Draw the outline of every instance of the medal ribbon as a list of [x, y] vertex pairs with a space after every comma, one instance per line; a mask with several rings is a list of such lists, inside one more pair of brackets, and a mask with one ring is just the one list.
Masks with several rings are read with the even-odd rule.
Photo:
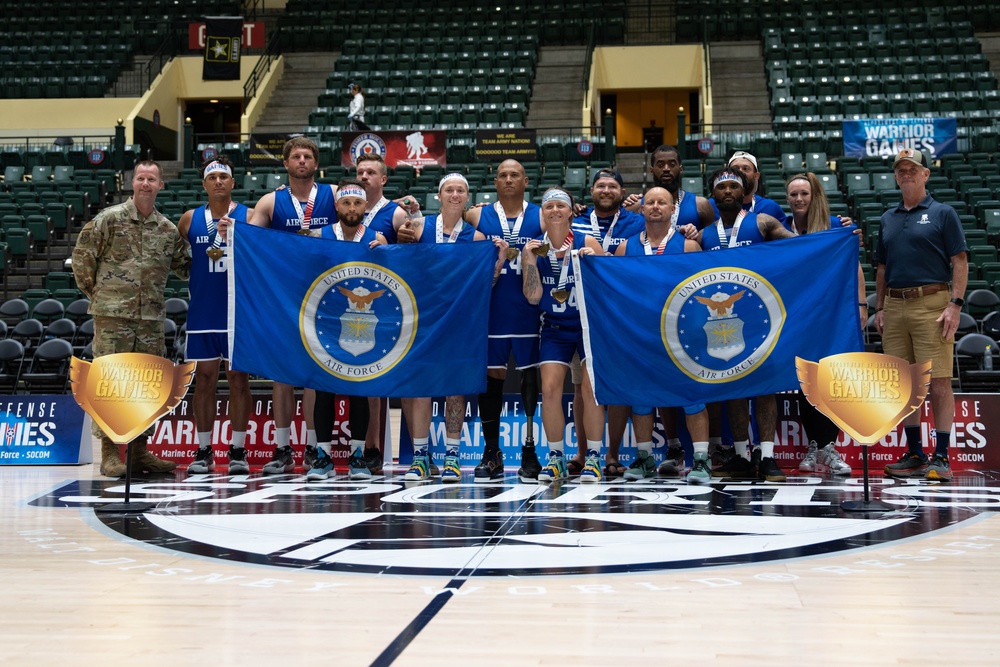
[[[612, 232], [621, 212], [620, 208], [615, 214], [602, 241], [602, 245], [605, 252], [607, 252], [612, 238]], [[595, 238], [602, 239], [599, 226], [596, 211], [592, 211], [590, 217], [591, 227]]]
[[375, 205], [370, 211], [366, 213], [362, 224], [366, 227], [370, 226], [371, 221], [381, 208], [385, 206], [389, 202], [383, 195]]
[[[659, 244], [655, 252], [656, 255], [662, 255], [668, 242], [676, 231], [676, 227], [671, 227]], [[641, 242], [643, 243], [645, 255], [650, 255], [654, 254], [650, 243], [648, 239], [646, 231], [641, 232]]]
[[455, 243], [465, 223], [460, 219], [455, 225], [446, 242], [444, 239], [443, 228], [443, 220], [441, 215], [438, 215], [436, 221], [436, 237], [435, 242], [439, 244], [444, 242], [451, 243]]
[[[211, 244], [211, 249], [217, 249], [221, 248], [222, 242], [222, 238], [217, 232], [217, 226], [215, 221], [212, 217], [210, 208], [207, 203], [204, 208], [205, 222], [208, 235], [214, 237]], [[237, 206], [237, 202], [231, 201], [227, 212], [224, 217], [228, 217]]]
[[291, 201], [300, 222], [300, 229], [303, 231], [308, 231], [310, 227], [310, 223], [315, 200], [318, 190], [317, 184], [313, 183], [306, 205], [305, 211], [302, 210], [301, 204], [295, 196], [289, 191]]
[[[338, 222], [334, 224], [334, 232], [337, 240], [344, 241], [345, 239], [343, 229], [341, 223]], [[366, 226], [362, 223], [358, 228], [352, 241], [353, 242], [360, 242], [366, 230]]]
[[721, 217], [715, 221], [716, 223], [720, 244], [729, 248], [736, 247], [739, 230], [742, 223], [748, 212], [742, 209], [738, 215], [732, 230], [731, 236], [727, 238], [725, 231], [725, 227], [722, 222]]
[[[573, 231], [570, 229], [565, 240], [562, 245], [558, 250], [551, 246], [547, 257], [549, 261], [554, 275], [558, 274], [557, 289], [564, 290], [568, 280], [568, 272], [570, 255], [565, 253], [560, 265], [560, 261], [557, 256], [557, 253], [566, 251], [572, 248], [573, 244]], [[550, 243], [547, 231], [546, 232], [543, 243]]]

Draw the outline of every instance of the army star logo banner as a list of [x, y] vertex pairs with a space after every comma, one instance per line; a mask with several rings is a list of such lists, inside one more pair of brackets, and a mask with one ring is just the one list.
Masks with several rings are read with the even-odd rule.
[[858, 239], [846, 227], [797, 238], [717, 251], [633, 257], [577, 257], [581, 313], [589, 368], [599, 404], [681, 406], [797, 389], [795, 357], [813, 360], [840, 353], [862, 351], [863, 341], [857, 302]]

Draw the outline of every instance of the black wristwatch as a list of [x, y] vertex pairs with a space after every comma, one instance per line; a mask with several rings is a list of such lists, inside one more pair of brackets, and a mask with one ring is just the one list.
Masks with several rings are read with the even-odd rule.
[[950, 303], [956, 304], [959, 308], [962, 308], [965, 304], [965, 300], [962, 298], [958, 297], [954, 297], [950, 299]]

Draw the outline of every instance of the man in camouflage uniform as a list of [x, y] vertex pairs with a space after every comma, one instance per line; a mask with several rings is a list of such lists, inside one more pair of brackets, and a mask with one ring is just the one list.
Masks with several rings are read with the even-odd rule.
[[[79, 287], [91, 301], [89, 312], [94, 316], [93, 350], [96, 357], [117, 353], [134, 352], [162, 355], [164, 350], [164, 292], [171, 269], [181, 278], [187, 278], [191, 263], [190, 253], [173, 222], [155, 210], [155, 198], [163, 185], [161, 168], [155, 161], [142, 161], [135, 166], [132, 182], [133, 196], [124, 203], [104, 209], [82, 229], [73, 253], [73, 270]], [[169, 472], [176, 467], [175, 463], [157, 458], [146, 450], [147, 431], [134, 442], [134, 471]], [[120, 458], [118, 446], [94, 424], [93, 432], [102, 442], [101, 474], [113, 477], [122, 476], [126, 470]]]

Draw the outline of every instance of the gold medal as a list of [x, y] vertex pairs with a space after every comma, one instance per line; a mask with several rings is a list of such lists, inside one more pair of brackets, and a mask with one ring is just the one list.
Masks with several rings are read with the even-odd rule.
[[218, 261], [225, 254], [223, 248], [211, 247], [206, 249], [206, 253], [210, 259], [214, 261]]
[[554, 289], [551, 291], [551, 295], [558, 303], [565, 303], [569, 297], [571, 291], [563, 289]]
[[299, 229], [298, 231], [297, 229], [297, 234], [307, 236], [311, 235], [310, 234], [310, 230], [308, 229]]
[[550, 249], [550, 243], [543, 243], [543, 244], [533, 249], [533, 252], [538, 256], [542, 256], [547, 255]]
[[506, 256], [507, 260], [512, 261], [516, 259], [520, 253], [518, 249], [513, 247], [509, 247], [506, 251]]

